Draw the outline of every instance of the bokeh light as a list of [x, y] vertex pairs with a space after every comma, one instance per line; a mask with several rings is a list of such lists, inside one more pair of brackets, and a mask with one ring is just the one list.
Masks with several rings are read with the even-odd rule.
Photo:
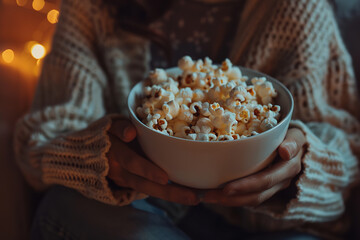
[[20, 6], [25, 6], [27, 4], [27, 0], [16, 0], [17, 5]]
[[32, 46], [31, 51], [31, 55], [36, 59], [40, 59], [44, 57], [46, 53], [46, 50], [44, 46], [40, 44], [36, 44]]
[[47, 18], [50, 23], [54, 24], [58, 22], [59, 11], [54, 9], [53, 9], [49, 11], [47, 15]]
[[31, 53], [31, 50], [34, 45], [38, 43], [35, 41], [28, 41], [25, 45], [25, 49], [27, 53]]
[[14, 59], [15, 56], [14, 51], [10, 49], [6, 49], [6, 50], [2, 52], [2, 59], [7, 63], [11, 63]]
[[33, 0], [32, 6], [34, 10], [39, 11], [44, 8], [45, 4], [45, 1], [43, 0]]

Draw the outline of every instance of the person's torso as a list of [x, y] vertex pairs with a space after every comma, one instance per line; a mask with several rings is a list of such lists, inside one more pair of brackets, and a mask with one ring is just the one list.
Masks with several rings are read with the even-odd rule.
[[213, 3], [209, 3], [190, 0], [175, 1], [168, 11], [159, 19], [150, 25], [150, 28], [160, 33], [168, 39], [172, 51], [171, 58], [171, 62], [167, 64], [166, 54], [162, 48], [151, 42], [151, 58], [150, 67], [151, 69], [177, 66], [177, 61], [182, 57], [187, 55], [195, 59], [202, 59], [207, 56], [211, 58], [214, 63], [220, 63], [228, 57], [232, 42], [236, 32], [239, 19], [245, 1], [217, 1]]

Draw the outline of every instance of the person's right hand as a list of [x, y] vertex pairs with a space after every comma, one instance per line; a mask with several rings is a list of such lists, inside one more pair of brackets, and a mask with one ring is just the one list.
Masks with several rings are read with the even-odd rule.
[[196, 191], [192, 189], [173, 184], [168, 184], [168, 176], [166, 172], [149, 160], [141, 156], [134, 150], [128, 144], [136, 138], [136, 131], [133, 125], [127, 120], [122, 119], [114, 121], [109, 131], [111, 146], [107, 155], [109, 162], [109, 170], [108, 177], [114, 181], [119, 186], [133, 189], [142, 193], [169, 201], [187, 205], [195, 205], [199, 203], [197, 196]]

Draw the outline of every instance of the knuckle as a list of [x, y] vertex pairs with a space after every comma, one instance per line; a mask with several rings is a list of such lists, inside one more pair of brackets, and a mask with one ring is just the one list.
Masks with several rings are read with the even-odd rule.
[[275, 178], [271, 175], [269, 175], [265, 177], [264, 180], [264, 187], [267, 189], [271, 188], [274, 184], [275, 180]]

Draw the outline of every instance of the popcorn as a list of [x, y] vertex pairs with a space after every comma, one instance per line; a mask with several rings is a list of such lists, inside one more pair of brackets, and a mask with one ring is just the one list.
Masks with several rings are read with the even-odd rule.
[[237, 134], [241, 136], [241, 135], [245, 135], [243, 134], [247, 129], [246, 124], [242, 123], [243, 122], [238, 122], [238, 123], [235, 127], [234, 125], [235, 129], [235, 134]]
[[232, 67], [232, 64], [230, 60], [228, 59], [226, 59], [222, 62], [221, 69], [224, 73], [225, 72], [229, 71]]
[[196, 133], [207, 133], [207, 134], [213, 131], [214, 127], [210, 119], [205, 117], [199, 118], [195, 126], [191, 127], [195, 130]]
[[175, 99], [175, 97], [174, 93], [167, 91], [161, 87], [157, 85], [155, 85], [151, 87], [150, 98], [152, 100], [154, 108], [161, 108], [161, 107], [164, 103]]
[[205, 82], [206, 73], [200, 72], [195, 72], [187, 74], [183, 76], [182, 75], [180, 82], [181, 82], [181, 86], [195, 88], [202, 89], [206, 87], [206, 80]]
[[233, 134], [231, 135], [233, 139], [234, 140], [240, 139], [240, 135], [238, 134]]
[[197, 135], [197, 136], [196, 140], [205, 141], [213, 141], [217, 140], [217, 136], [215, 134], [211, 133], [200, 133], [198, 134]]
[[224, 97], [228, 97], [230, 93], [232, 90], [233, 89], [237, 86], [235, 82], [231, 81], [229, 82], [228, 82], [222, 86], [221, 87], [221, 91]]
[[173, 130], [171, 129], [173, 128], [167, 127], [167, 129], [163, 131], [166, 131], [166, 134], [165, 135], [173, 136], [174, 134]]
[[253, 119], [247, 126], [248, 129], [246, 130], [251, 133], [255, 131], [256, 133], [259, 128], [261, 123], [262, 122], [258, 119]]
[[205, 95], [204, 91], [203, 91], [199, 89], [195, 89], [193, 92], [193, 96], [192, 100], [195, 101], [200, 101], [200, 102], [204, 100], [205, 99]]
[[213, 87], [209, 90], [208, 91], [207, 96], [210, 101], [213, 102], [219, 99], [222, 99], [223, 94], [222, 93], [221, 88], [219, 86], [215, 86]]
[[156, 68], [155, 70], [150, 72], [149, 78], [151, 79], [152, 84], [160, 84], [168, 80], [166, 79], [168, 78], [166, 72], [162, 69]]
[[210, 111], [212, 115], [209, 117], [214, 127], [221, 130], [225, 130], [226, 132], [230, 132], [232, 127], [237, 123], [236, 118], [236, 114], [227, 110], [225, 110], [217, 103], [215, 103], [210, 105]]
[[203, 101], [202, 106], [200, 110], [200, 113], [204, 116], [208, 117], [211, 115], [210, 108], [210, 104], [208, 102], [204, 102]]
[[203, 65], [204, 65], [202, 60], [200, 58], [199, 61], [198, 59], [192, 67], [192, 71], [197, 72], [201, 71], [203, 67]]
[[167, 121], [164, 119], [160, 119], [154, 118], [149, 121], [148, 120], [147, 126], [152, 129], [162, 132], [164, 129], [166, 132], [167, 125]]
[[187, 133], [191, 133], [189, 131], [191, 130], [187, 122], [179, 120], [177, 120], [174, 124], [173, 130], [175, 134], [174, 135], [174, 136], [179, 137], [185, 138], [187, 137]]
[[171, 120], [177, 117], [179, 113], [180, 107], [177, 101], [172, 100], [170, 101], [165, 103], [162, 107], [162, 109], [165, 114], [166, 120]]
[[245, 106], [241, 106], [237, 108], [236, 119], [237, 121], [241, 121], [243, 123], [248, 123], [250, 119], [250, 113], [249, 108], [248, 110]]
[[194, 87], [196, 84], [197, 73], [189, 73], [191, 74], [187, 74], [181, 78], [181, 86], [192, 87]]
[[277, 120], [274, 118], [265, 118], [262, 122], [261, 121], [260, 128], [263, 132], [264, 131], [268, 130], [276, 126], [277, 124]]
[[189, 107], [191, 113], [196, 117], [198, 117], [200, 114], [200, 109], [202, 108], [202, 104], [199, 100], [198, 102], [195, 102], [190, 105], [190, 109]]
[[234, 80], [242, 80], [240, 81], [244, 82], [248, 79], [246, 78], [242, 78], [242, 74], [240, 69], [237, 67], [233, 67], [229, 70], [228, 70], [226, 74], [229, 80], [229, 81]]
[[219, 68], [217, 68], [216, 70], [215, 68], [214, 75], [216, 77], [224, 77], [225, 75], [223, 71]]
[[219, 86], [219, 87], [227, 83], [228, 80], [227, 79], [225, 76], [218, 76], [220, 77], [216, 77], [212, 79], [212, 81], [214, 86]]
[[180, 89], [177, 99], [178, 103], [181, 104], [186, 104], [186, 105], [192, 102], [193, 94], [193, 90], [192, 92], [191, 88], [188, 87]]
[[190, 71], [193, 67], [194, 63], [190, 56], [185, 56], [178, 61], [178, 66], [181, 70], [186, 71]]
[[208, 70], [212, 70], [213, 68], [212, 61], [209, 57], [205, 57], [204, 62], [204, 67], [208, 69]]
[[179, 88], [178, 87], [179, 83], [170, 77], [169, 77], [167, 81], [168, 82], [162, 83], [162, 87], [167, 91], [171, 92], [175, 95], [179, 92]]
[[237, 86], [231, 90], [230, 94], [229, 94], [232, 99], [239, 100], [241, 102], [243, 102], [248, 99], [251, 99], [251, 95], [247, 90], [245, 87], [241, 86]]
[[224, 141], [233, 140], [233, 137], [230, 135], [221, 135], [218, 137], [218, 141]]
[[251, 81], [254, 86], [255, 90], [260, 98], [263, 104], [267, 105], [267, 104], [271, 103], [272, 99], [273, 98], [277, 96], [277, 94], [271, 83], [271, 82], [266, 81], [266, 78], [262, 77], [260, 78], [253, 78]]
[[278, 123], [280, 115], [280, 106], [273, 105], [272, 101], [277, 94], [272, 84], [263, 77], [251, 79], [252, 85], [247, 85], [248, 77], [242, 75], [241, 70], [232, 64], [229, 59], [225, 59], [220, 66], [213, 65], [212, 60], [207, 57], [203, 60], [193, 60], [188, 55], [178, 60], [178, 66], [183, 72], [175, 80], [167, 75], [166, 71], [162, 69], [151, 71], [149, 77], [151, 85], [144, 87], [144, 98], [142, 103], [136, 110], [137, 115], [148, 127], [165, 135], [200, 141], [224, 141], [235, 140], [253, 136], [275, 127]]
[[193, 115], [190, 111], [189, 107], [187, 105], [183, 104], [180, 107], [179, 113], [177, 117], [180, 120], [184, 121], [188, 123], [191, 123], [193, 119]]
[[210, 72], [206, 74], [205, 81], [206, 85], [204, 86], [207, 88], [211, 88], [209, 89], [213, 88], [214, 84], [213, 83], [213, 78], [215, 78], [214, 72]]

